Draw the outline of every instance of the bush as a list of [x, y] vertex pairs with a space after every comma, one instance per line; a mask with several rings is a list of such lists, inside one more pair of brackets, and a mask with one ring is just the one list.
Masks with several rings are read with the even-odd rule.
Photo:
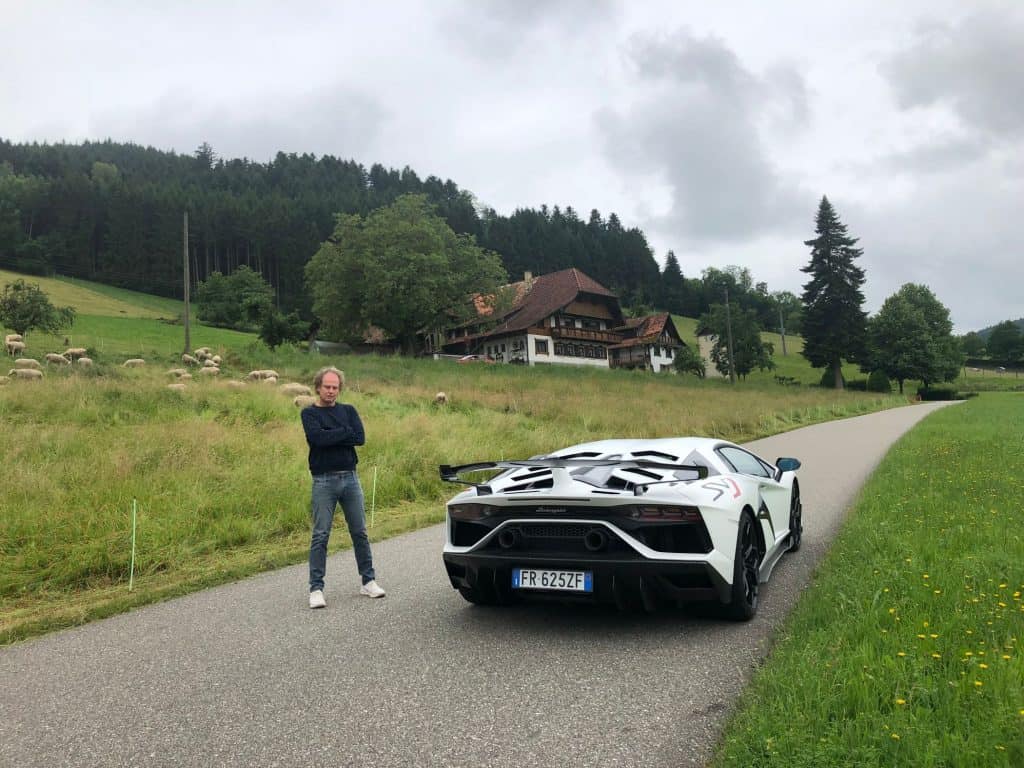
[[944, 401], [960, 399], [956, 389], [951, 387], [932, 387], [926, 388], [922, 386], [918, 388], [917, 394], [922, 401]]
[[892, 390], [891, 382], [885, 372], [880, 370], [874, 370], [869, 376], [867, 382], [867, 390], [873, 392], [879, 392], [890, 393]]
[[845, 389], [855, 391], [868, 391], [868, 381], [865, 379], [856, 379], [845, 382]]

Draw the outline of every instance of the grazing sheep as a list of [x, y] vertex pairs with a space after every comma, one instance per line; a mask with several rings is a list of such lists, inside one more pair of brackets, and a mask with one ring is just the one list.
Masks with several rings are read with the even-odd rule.
[[37, 360], [30, 358], [19, 358], [14, 361], [15, 369], [41, 369], [41, 365]]
[[203, 367], [219, 367], [217, 363], [215, 363], [211, 358], [205, 358], [202, 363]]
[[29, 380], [40, 380], [44, 377], [42, 371], [34, 369], [11, 369], [8, 373], [8, 377]]
[[87, 350], [84, 348], [67, 348], [63, 354], [66, 357], [73, 361], [87, 355]]
[[271, 369], [263, 369], [261, 370], [254, 370], [249, 373], [246, 378], [249, 380], [263, 380], [271, 378], [278, 379], [279, 375], [277, 372]]
[[146, 362], [144, 359], [139, 358], [127, 359], [129, 360], [124, 361], [123, 366], [124, 367], [132, 368], [145, 366]]
[[181, 362], [185, 364], [192, 365], [198, 365], [200, 361], [195, 357], [184, 352], [181, 357]]
[[9, 383], [11, 379], [7, 376], [0, 375], [0, 386], [5, 385]]
[[221, 369], [214, 367], [203, 367], [198, 370], [198, 375], [209, 376], [214, 376], [219, 375]]
[[61, 365], [68, 365], [72, 361], [60, 354], [54, 353], [46, 353], [45, 357], [46, 363]]
[[214, 357], [210, 358], [216, 366], [220, 366], [222, 359], [220, 355], [212, 355]]
[[5, 337], [5, 344], [13, 341], [24, 342], [24, 337], [20, 334], [15, 333], [13, 334], [7, 334]]
[[167, 385], [167, 388], [174, 391], [185, 391], [186, 387], [186, 384], [181, 382], [176, 382]]
[[299, 408], [304, 408], [313, 405], [317, 402], [317, 398], [309, 395], [297, 395], [293, 400], [293, 404]]
[[278, 381], [277, 377], [269, 377], [262, 380], [261, 383], [269, 385], [277, 385]]
[[193, 353], [194, 357], [201, 361], [205, 360], [212, 357], [212, 354], [209, 347], [202, 347], [194, 350]]
[[183, 382], [185, 381], [192, 380], [193, 376], [189, 373], [185, 373], [180, 376], [178, 380]]
[[12, 340], [6, 342], [6, 346], [7, 352], [11, 357], [15, 357], [23, 352], [26, 346], [24, 342]]
[[89, 368], [93, 367], [93, 361], [91, 358], [82, 356], [77, 359], [77, 363], [82, 367]]
[[234, 389], [245, 389], [246, 387], [245, 383], [240, 381], [234, 380], [225, 381], [225, 385], [229, 388]]
[[443, 406], [448, 404], [448, 397], [445, 392], [441, 391], [435, 395], [434, 400], [435, 405]]
[[186, 369], [182, 368], [172, 368], [167, 371], [168, 374], [177, 378], [179, 378], [187, 373]]
[[280, 386], [281, 393], [287, 396], [304, 395], [313, 395], [312, 390], [307, 385], [299, 383], [287, 383]]

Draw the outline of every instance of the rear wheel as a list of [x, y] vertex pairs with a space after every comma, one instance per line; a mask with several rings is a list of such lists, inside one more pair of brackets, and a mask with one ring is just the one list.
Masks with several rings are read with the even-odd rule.
[[747, 621], [756, 614], [758, 603], [759, 579], [759, 569], [761, 554], [753, 516], [748, 511], [744, 511], [741, 516], [738, 529], [731, 594], [731, 601], [726, 607], [726, 616], [737, 621]]
[[799, 551], [802, 541], [802, 506], [800, 495], [799, 486], [794, 482], [792, 490], [790, 514], [789, 519], [789, 551], [794, 552]]

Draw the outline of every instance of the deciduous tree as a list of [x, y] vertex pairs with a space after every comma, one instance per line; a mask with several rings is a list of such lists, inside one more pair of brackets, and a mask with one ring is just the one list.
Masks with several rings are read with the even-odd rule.
[[70, 307], [56, 308], [38, 284], [27, 284], [24, 280], [20, 279], [6, 285], [0, 299], [0, 324], [24, 336], [31, 330], [38, 330], [49, 333], [55, 333], [72, 325], [75, 317], [75, 310]]
[[813, 367], [831, 367], [836, 389], [843, 388], [842, 367], [843, 360], [858, 362], [864, 356], [866, 337], [866, 314], [862, 308], [864, 298], [861, 288], [865, 279], [864, 271], [853, 262], [862, 255], [862, 250], [856, 247], [857, 239], [850, 237], [827, 198], [823, 196], [816, 217], [816, 238], [804, 242], [811, 247], [811, 261], [801, 270], [812, 277], [804, 286], [802, 328], [804, 343], [803, 354]]
[[716, 368], [723, 376], [729, 376], [728, 324], [731, 320], [733, 345], [734, 369], [736, 375], [743, 379], [756, 368], [760, 370], [772, 370], [775, 366], [772, 356], [775, 347], [769, 342], [762, 342], [756, 310], [735, 308], [727, 315], [725, 305], [717, 304], [699, 319], [699, 326], [710, 331], [714, 338], [710, 353], [710, 357]]
[[435, 211], [424, 195], [403, 195], [392, 204], [364, 216], [339, 214], [333, 236], [322, 244], [305, 269], [307, 285], [324, 333], [338, 340], [361, 341], [371, 325], [379, 328], [399, 343], [404, 352], [415, 352], [420, 333], [454, 324], [473, 315], [476, 310], [469, 297], [473, 295], [496, 296], [498, 287], [508, 279], [497, 255], [479, 248], [471, 235], [457, 235]]
[[926, 387], [935, 382], [955, 380], [963, 360], [960, 345], [953, 335], [949, 312], [926, 286], [907, 283], [897, 293], [887, 298], [880, 310], [868, 323], [869, 354], [866, 360], [870, 369], [884, 371], [888, 377], [896, 380], [902, 394], [905, 379], [919, 379]]

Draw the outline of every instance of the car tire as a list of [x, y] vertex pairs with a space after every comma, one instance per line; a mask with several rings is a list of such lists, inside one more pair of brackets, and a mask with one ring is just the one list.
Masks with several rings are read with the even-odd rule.
[[803, 529], [802, 520], [802, 505], [800, 497], [799, 485], [794, 481], [791, 498], [790, 514], [789, 521], [789, 546], [788, 551], [795, 552], [800, 549], [802, 542], [802, 533]]
[[759, 579], [759, 567], [762, 556], [756, 531], [755, 519], [746, 509], [741, 515], [738, 527], [730, 603], [726, 607], [726, 617], [736, 621], [748, 621], [756, 614], [758, 605]]

